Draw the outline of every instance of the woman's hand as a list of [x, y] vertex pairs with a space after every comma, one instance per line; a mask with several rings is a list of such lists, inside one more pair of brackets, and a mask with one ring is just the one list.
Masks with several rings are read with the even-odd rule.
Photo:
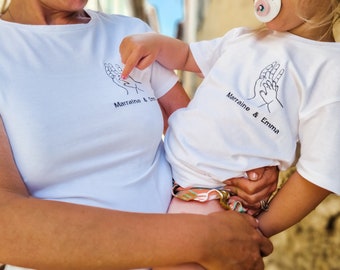
[[214, 270], [220, 269], [237, 270], [260, 270], [264, 269], [263, 256], [269, 255], [273, 250], [273, 244], [266, 238], [262, 234], [258, 229], [258, 222], [252, 217], [248, 215], [236, 213], [235, 211], [225, 211], [211, 214], [207, 216], [208, 220], [206, 225], [210, 224], [208, 232], [206, 232], [202, 229], [200, 237], [204, 235], [206, 236], [205, 250], [207, 254], [199, 262], [205, 269]]
[[265, 208], [268, 200], [277, 187], [278, 181], [278, 176], [279, 172], [276, 166], [269, 167], [265, 167], [252, 170], [247, 172], [248, 178], [235, 178], [229, 179], [225, 181], [226, 189], [235, 195], [230, 198], [230, 201], [240, 201], [245, 208], [248, 209], [247, 213], [254, 215], [258, 213]]

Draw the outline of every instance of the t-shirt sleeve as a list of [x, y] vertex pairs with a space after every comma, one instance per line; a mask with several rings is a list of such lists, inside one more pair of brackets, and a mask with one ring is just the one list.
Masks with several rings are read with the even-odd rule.
[[340, 114], [340, 101], [336, 101], [329, 104], [326, 104], [320, 107], [316, 110], [305, 116], [301, 117], [300, 128], [301, 155], [297, 164], [297, 171], [305, 178], [309, 181], [319, 186], [340, 195], [340, 168], [339, 163], [340, 141], [340, 122], [338, 118]]
[[190, 46], [191, 51], [196, 62], [201, 70], [202, 74], [205, 76], [215, 64], [216, 62], [228, 47], [228, 43], [232, 41], [242, 35], [250, 32], [251, 30], [247, 28], [242, 27], [229, 30], [224, 36], [209, 40], [205, 40], [191, 43]]
[[[157, 99], [161, 97], [169, 91], [178, 81], [178, 77], [174, 71], [166, 69], [165, 67], [161, 65], [157, 62], [156, 62], [151, 65], [151, 75], [150, 79], [151, 87], [153, 88], [155, 96]], [[124, 36], [128, 35], [144, 33], [149, 32], [155, 32], [150, 27], [150, 26], [143, 21], [137, 18], [120, 15], [115, 15], [116, 19], [119, 18], [124, 21], [122, 23], [132, 25], [129, 29], [129, 33], [125, 33]]]
[[152, 67], [151, 84], [152, 88], [154, 89], [155, 97], [158, 98], [162, 97], [165, 94], [178, 82], [178, 78], [174, 71], [166, 69], [166, 68], [161, 65], [157, 62], [155, 62]]

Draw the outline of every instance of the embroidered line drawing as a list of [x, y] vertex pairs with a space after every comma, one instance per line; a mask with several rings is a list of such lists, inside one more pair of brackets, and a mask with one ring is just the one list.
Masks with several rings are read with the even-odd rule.
[[258, 99], [260, 103], [259, 107], [266, 106], [269, 112], [271, 112], [271, 108], [276, 107], [274, 106], [279, 106], [283, 108], [282, 102], [278, 99], [278, 95], [279, 87], [278, 83], [285, 71], [284, 69], [280, 69], [280, 65], [276, 61], [271, 64], [265, 67], [260, 73], [259, 77], [256, 81], [254, 87], [254, 96], [248, 99], [249, 100], [254, 99]]
[[115, 84], [119, 87], [124, 89], [125, 90], [127, 95], [129, 95], [130, 91], [130, 90], [134, 90], [137, 94], [141, 91], [144, 92], [144, 90], [140, 88], [141, 84], [142, 83], [135, 80], [130, 76], [126, 79], [122, 79], [122, 69], [117, 63], [114, 67], [111, 63], [104, 63], [105, 71], [108, 77], [110, 77]]

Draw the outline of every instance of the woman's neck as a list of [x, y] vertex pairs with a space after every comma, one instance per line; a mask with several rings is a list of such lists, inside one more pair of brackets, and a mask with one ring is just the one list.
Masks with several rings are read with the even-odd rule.
[[75, 24], [88, 23], [90, 20], [90, 18], [86, 12], [82, 9], [75, 11], [64, 11], [54, 10], [40, 5], [28, 4], [25, 5], [26, 2], [24, 1], [18, 3], [14, 0], [12, 1], [5, 13], [1, 17], [2, 20], [23, 24], [38, 25], [54, 25]]

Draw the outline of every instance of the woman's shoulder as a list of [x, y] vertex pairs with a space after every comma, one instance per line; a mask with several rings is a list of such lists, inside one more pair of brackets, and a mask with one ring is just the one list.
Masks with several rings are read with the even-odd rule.
[[90, 10], [86, 10], [86, 12], [92, 17], [90, 18], [97, 19], [103, 21], [114, 23], [120, 23], [128, 25], [138, 26], [139, 25], [143, 26], [147, 25], [145, 22], [140, 19], [136, 17], [129, 16], [118, 14], [112, 14], [99, 11]]

